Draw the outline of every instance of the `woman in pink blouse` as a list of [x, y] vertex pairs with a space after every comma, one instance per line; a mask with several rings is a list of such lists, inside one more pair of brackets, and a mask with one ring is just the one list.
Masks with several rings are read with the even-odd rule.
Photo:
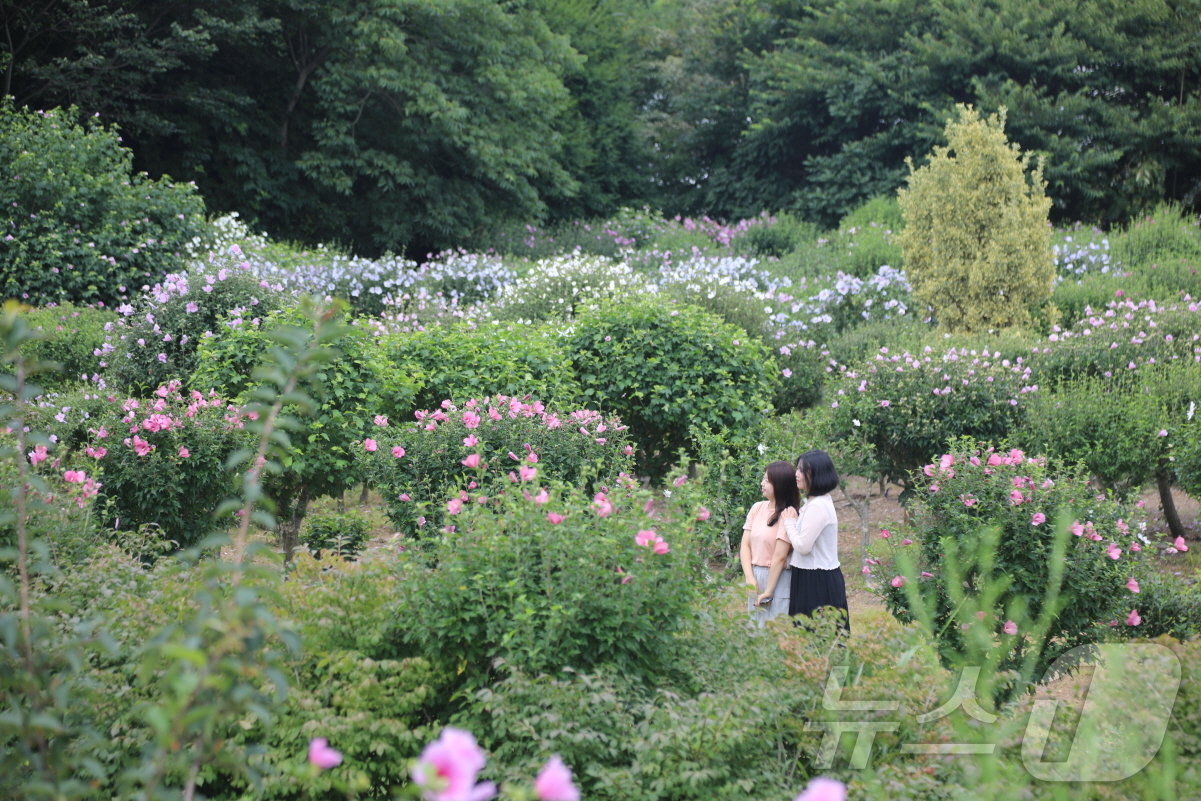
[[810, 616], [816, 608], [831, 606], [843, 610], [842, 628], [849, 633], [849, 612], [844, 578], [838, 556], [838, 520], [831, 493], [839, 484], [838, 475], [828, 454], [820, 450], [812, 450], [799, 457], [794, 478], [801, 494], [807, 497], [796, 519], [786, 522], [786, 530], [792, 548], [789, 560], [791, 584], [789, 614]]
[[788, 560], [792, 547], [785, 528], [787, 522], [796, 520], [800, 498], [792, 463], [779, 461], [769, 464], [761, 482], [761, 491], [765, 499], [753, 505], [747, 515], [740, 550], [740, 560], [746, 583], [755, 589], [747, 603], [755, 619], [761, 624], [766, 620], [789, 612], [790, 580]]

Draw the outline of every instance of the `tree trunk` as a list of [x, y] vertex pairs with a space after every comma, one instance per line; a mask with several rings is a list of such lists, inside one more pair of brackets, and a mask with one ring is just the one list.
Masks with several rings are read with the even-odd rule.
[[1161, 465], [1156, 474], [1156, 479], [1159, 492], [1161, 505], [1166, 523], [1173, 538], [1184, 536], [1184, 530], [1171, 493], [1171, 474], [1165, 465]]
[[369, 498], [369, 488], [368, 483], [364, 482], [361, 489], [359, 500], [359, 506], [364, 507], [368, 504]]
[[281, 521], [278, 528], [280, 543], [283, 550], [285, 564], [290, 564], [299, 541], [299, 529], [307, 508], [309, 497], [307, 487], [302, 487], [289, 518]]

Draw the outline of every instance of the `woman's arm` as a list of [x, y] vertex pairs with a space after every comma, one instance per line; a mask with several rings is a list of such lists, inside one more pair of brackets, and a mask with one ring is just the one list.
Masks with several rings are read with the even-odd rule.
[[750, 511], [749, 511], [744, 525], [740, 548], [740, 561], [744, 574], [745, 582], [749, 585], [757, 588], [757, 586], [752, 567], [751, 555], [750, 532], [752, 524], [752, 519], [757, 509], [753, 505]]
[[799, 521], [786, 521], [785, 527], [792, 545], [796, 552], [802, 555], [807, 555], [811, 553], [818, 537], [828, 522], [827, 516], [818, 512], [811, 506], [806, 513], [800, 516]]
[[775, 539], [772, 558], [768, 578], [765, 584], [766, 590], [758, 596], [757, 603], [762, 603], [774, 597], [776, 586], [781, 574], [786, 567], [792, 550], [791, 544], [783, 539]]

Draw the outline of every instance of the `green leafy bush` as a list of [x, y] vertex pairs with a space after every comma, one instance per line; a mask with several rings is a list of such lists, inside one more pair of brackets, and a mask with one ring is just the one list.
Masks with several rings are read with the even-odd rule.
[[5, 202], [0, 209], [0, 294], [37, 305], [67, 302], [115, 304], [130, 293], [184, 266], [184, 245], [204, 233], [203, 203], [194, 186], [172, 183], [169, 178], [154, 180], [132, 170], [133, 152], [122, 146], [116, 133], [92, 118], [76, 124], [77, 110], [32, 111], [14, 108], [10, 99], [0, 102], [0, 164], [4, 165]]
[[1187, 258], [1179, 257], [1163, 259], [1144, 267], [1133, 274], [1130, 282], [1134, 290], [1140, 297], [1153, 298], [1169, 303], [1201, 297], [1201, 255], [1195, 255]]
[[243, 421], [239, 414], [214, 395], [206, 397], [195, 392], [186, 397], [175, 382], [159, 389], [153, 401], [112, 398], [107, 414], [96, 418], [83, 454], [98, 465], [102, 472], [101, 498], [108, 501], [106, 522], [115, 528], [130, 530], [146, 524], [157, 524], [163, 538], [184, 549], [200, 542], [206, 535], [230, 524], [215, 517], [216, 509], [234, 492], [233, 479], [226, 467], [227, 458], [249, 444], [249, 435], [241, 429]]
[[399, 371], [412, 376], [416, 392], [405, 406], [393, 404], [396, 419], [411, 417], [412, 412], [421, 409], [433, 409], [446, 398], [458, 402], [500, 394], [519, 396], [529, 395], [544, 402], [562, 406], [575, 402], [578, 392], [569, 356], [564, 350], [558, 333], [553, 327], [514, 323], [485, 323], [477, 329], [461, 325], [431, 326], [425, 330], [387, 335], [381, 339], [384, 356]]
[[107, 365], [106, 379], [115, 390], [131, 393], [146, 393], [173, 380], [187, 382], [199, 364], [197, 352], [204, 340], [255, 327], [283, 302], [279, 294], [252, 275], [237, 248], [227, 252], [211, 254], [206, 263], [194, 265], [189, 272], [170, 275], [141, 295], [136, 306], [124, 304], [117, 309], [124, 317], [111, 327], [108, 339], [102, 349]]
[[25, 315], [31, 329], [39, 334], [41, 338], [29, 341], [25, 347], [26, 357], [39, 361], [56, 363], [61, 367], [58, 371], [38, 376], [43, 389], [54, 390], [99, 376], [101, 368], [98, 352], [102, 349], [106, 336], [106, 325], [119, 319], [115, 312], [105, 309], [65, 304], [60, 306], [29, 310]]
[[461, 407], [447, 400], [431, 411], [417, 411], [418, 422], [396, 426], [381, 418], [369, 437], [356, 450], [360, 470], [384, 497], [390, 520], [403, 531], [411, 533], [436, 528], [445, 516], [447, 498], [469, 490], [476, 498], [502, 491], [519, 470], [534, 471], [545, 480], [556, 480], [591, 490], [633, 469], [632, 450], [625, 426], [594, 411], [548, 409], [539, 401], [531, 402], [503, 395], [466, 401]]
[[581, 388], [583, 403], [622, 417], [639, 448], [639, 467], [654, 478], [662, 475], [680, 448], [690, 448], [689, 425], [707, 425], [714, 430], [751, 424], [769, 409], [779, 381], [778, 369], [763, 343], [709, 313], [691, 306], [675, 306], [644, 301], [603, 308], [580, 317], [566, 342]]
[[732, 244], [735, 252], [752, 257], [775, 259], [783, 258], [799, 248], [809, 244], [816, 240], [820, 232], [819, 228], [816, 224], [799, 218], [784, 211], [771, 215], [766, 221], [750, 226], [735, 239]]
[[1023, 419], [1025, 396], [1035, 389], [1029, 366], [1020, 358], [1012, 361], [986, 350], [951, 349], [939, 354], [927, 345], [919, 355], [882, 348], [869, 362], [850, 368], [841, 365], [839, 378], [828, 386], [826, 398], [831, 402], [830, 435], [836, 439], [860, 442], [871, 448], [886, 478], [910, 486], [914, 470], [942, 452], [949, 437], [970, 436], [993, 441], [1002, 439]]
[[1201, 229], [1197, 215], [1186, 213], [1178, 204], [1159, 204], [1149, 215], [1134, 220], [1117, 232], [1111, 234], [1113, 256], [1125, 269], [1143, 273], [1151, 264], [1177, 258], [1195, 261], [1201, 257]]
[[300, 541], [312, 552], [318, 556], [327, 551], [344, 558], [353, 558], [365, 547], [371, 532], [370, 522], [360, 513], [351, 511], [341, 513], [335, 512], [314, 513], [307, 516], [301, 528]]
[[827, 344], [829, 359], [839, 364], [854, 365], [868, 360], [884, 347], [894, 351], [917, 352], [921, 347], [929, 330], [928, 325], [909, 318], [887, 318], [861, 322], [857, 325], [844, 329]]
[[606, 667], [648, 683], [676, 664], [676, 639], [696, 600], [703, 565], [693, 545], [696, 509], [672, 496], [659, 508], [649, 493], [618, 486], [599, 497], [555, 482], [543, 493], [536, 478], [491, 497], [485, 503], [450, 504], [453, 524], [423, 551], [407, 550], [401, 557], [396, 612], [390, 636], [400, 652], [423, 656], [461, 687], [480, 688], [490, 684], [502, 659], [509, 670], [554, 674], [565, 668], [587, 672]]
[[1117, 297], [1121, 297], [1130, 287], [1132, 280], [1120, 274], [1088, 274], [1078, 280], [1066, 279], [1055, 286], [1050, 301], [1059, 313], [1060, 324], [1070, 327], [1099, 309], [1103, 309]]
[[907, 186], [899, 190], [899, 202], [906, 224], [899, 238], [915, 300], [932, 308], [938, 324], [949, 330], [977, 331], [1027, 325], [1033, 309], [1043, 305], [1051, 293], [1055, 271], [1048, 214], [1050, 206], [1040, 168], [1030, 169], [1029, 159], [1005, 139], [1004, 112], [982, 120], [972, 107], [959, 106], [958, 119], [948, 121], [945, 132], [949, 145], [936, 147], [929, 163], [911, 170]]
[[[886, 606], [905, 623], [929, 611], [943, 654], [970, 653], [972, 645], [961, 624], [972, 625], [973, 605], [956, 603], [955, 592], [984, 599], [986, 623], [999, 638], [993, 647], [1000, 650], [999, 668], [1017, 670], [1031, 653], [1034, 657], [1034, 675], [1042, 675], [1057, 657], [1075, 647], [1108, 638], [1109, 620], [1123, 624], [1139, 600], [1125, 585], [1142, 546], [1124, 518], [1124, 509], [1090, 487], [1086, 474], [1042, 457], [1029, 457], [1019, 450], [999, 451], [963, 437], [916, 474], [916, 501], [911, 508], [910, 524], [892, 529], [888, 538], [879, 540], [876, 555], [885, 561], [877, 570], [889, 582], [882, 588]], [[1040, 637], [1001, 631], [1006, 618], [1034, 621], [1045, 617]], [[1059, 536], [1067, 547], [1057, 552], [1056, 528], [1070, 522], [1072, 531]], [[1001, 583], [984, 592], [1000, 576]]]

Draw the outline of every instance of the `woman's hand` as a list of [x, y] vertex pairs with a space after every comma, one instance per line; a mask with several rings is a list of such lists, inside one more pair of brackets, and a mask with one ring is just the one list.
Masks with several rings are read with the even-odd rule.
[[769, 591], [765, 591], [758, 596], [756, 602], [757, 605], [763, 605], [772, 601], [773, 597]]

